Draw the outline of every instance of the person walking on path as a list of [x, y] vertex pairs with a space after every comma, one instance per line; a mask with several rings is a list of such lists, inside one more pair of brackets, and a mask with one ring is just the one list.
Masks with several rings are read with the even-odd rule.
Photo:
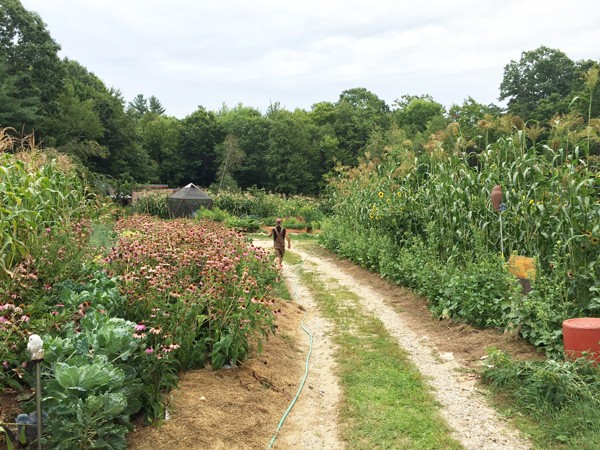
[[277, 217], [276, 222], [276, 226], [272, 228], [269, 234], [269, 237], [273, 236], [274, 242], [274, 246], [275, 254], [278, 262], [278, 266], [281, 270], [283, 258], [285, 251], [285, 239], [288, 243], [288, 248], [291, 248], [291, 242], [286, 229], [281, 226], [282, 219]]

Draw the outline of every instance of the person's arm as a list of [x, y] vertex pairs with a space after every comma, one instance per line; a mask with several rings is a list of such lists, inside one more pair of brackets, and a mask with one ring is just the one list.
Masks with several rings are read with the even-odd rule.
[[274, 229], [272, 228], [271, 228], [268, 236], [269, 238], [273, 236]]

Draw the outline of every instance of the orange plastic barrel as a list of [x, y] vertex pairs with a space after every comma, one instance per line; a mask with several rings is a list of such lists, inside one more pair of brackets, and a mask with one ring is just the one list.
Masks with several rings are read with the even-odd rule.
[[584, 351], [588, 359], [600, 362], [600, 318], [573, 318], [563, 321], [562, 325], [563, 333], [563, 339], [565, 355], [570, 359], [575, 359], [583, 356]]

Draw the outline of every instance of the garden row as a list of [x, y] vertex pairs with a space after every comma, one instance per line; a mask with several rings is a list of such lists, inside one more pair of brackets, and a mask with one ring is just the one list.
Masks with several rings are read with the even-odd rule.
[[[115, 211], [85, 191], [84, 183], [74, 169], [44, 155], [28, 152], [17, 156], [4, 154], [0, 181], [3, 185], [1, 219], [4, 245], [0, 278], [0, 359], [0, 394], [30, 390], [34, 381], [26, 345], [29, 334], [39, 334], [44, 342], [45, 358], [42, 366], [43, 410], [47, 418], [44, 430], [44, 444], [50, 448], [126, 448], [125, 436], [135, 417], [158, 418], [164, 413], [164, 394], [176, 385], [179, 371], [209, 364], [216, 368], [244, 359], [253, 345], [258, 345], [274, 328], [275, 308], [272, 287], [278, 285], [277, 272], [266, 252], [250, 245], [242, 235], [213, 222], [178, 220], [166, 222], [151, 216], [133, 215], [113, 223]], [[14, 430], [14, 416], [0, 418], [0, 430]], [[22, 413], [35, 411], [34, 401], [22, 404]]]
[[[251, 189], [245, 192], [229, 191], [214, 192], [210, 194], [213, 201], [213, 206], [210, 210], [202, 208], [196, 212], [195, 217], [207, 219], [225, 223], [230, 228], [247, 231], [256, 231], [262, 226], [272, 226], [278, 216], [283, 218], [286, 228], [295, 229], [318, 229], [325, 216], [322, 203], [313, 198], [304, 196], [283, 196], [266, 193], [263, 189]], [[164, 218], [169, 218], [167, 203], [167, 191], [142, 191], [132, 206], [132, 210], [139, 213], [145, 213]]]
[[[551, 355], [558, 355], [562, 351], [561, 324], [566, 318], [597, 315], [600, 308], [600, 203], [599, 199], [600, 177], [576, 147], [555, 150], [545, 145], [526, 145], [524, 134], [516, 133], [492, 144], [479, 154], [465, 152], [434, 142], [429, 151], [416, 154], [401, 144], [388, 146], [381, 157], [363, 161], [358, 167], [346, 170], [330, 185], [334, 214], [323, 228], [322, 241], [327, 247], [400, 284], [414, 288], [429, 299], [432, 312], [439, 317], [465, 321], [480, 327], [518, 328], [522, 336]], [[505, 264], [510, 255], [524, 255], [536, 259], [537, 271], [530, 294], [525, 297]], [[490, 195], [494, 185], [501, 185], [505, 210], [499, 213], [491, 206]]]

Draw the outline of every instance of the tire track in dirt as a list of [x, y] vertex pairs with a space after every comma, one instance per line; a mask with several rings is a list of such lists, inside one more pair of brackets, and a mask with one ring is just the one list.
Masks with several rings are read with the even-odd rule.
[[[304, 270], [312, 270], [325, 280], [334, 280], [342, 287], [355, 293], [360, 297], [362, 307], [380, 320], [397, 340], [399, 344], [409, 355], [412, 361], [432, 386], [435, 397], [442, 404], [441, 415], [453, 430], [453, 437], [468, 449], [528, 449], [532, 446], [487, 404], [485, 398], [476, 388], [474, 378], [459, 371], [465, 368], [455, 361], [450, 353], [440, 354], [427, 343], [427, 336], [416, 334], [395, 310], [388, 306], [384, 298], [368, 286], [357, 281], [334, 264], [300, 249], [297, 244], [293, 250], [304, 259]], [[330, 367], [333, 363], [331, 352], [324, 360], [318, 361], [316, 355], [310, 366], [311, 371], [319, 370], [325, 364]], [[304, 289], [298, 297], [298, 301], [306, 301], [305, 307], [311, 312], [316, 310], [316, 305]], [[294, 285], [300, 286], [298, 277], [286, 266], [283, 273]], [[314, 445], [294, 448], [342, 448], [340, 447], [322, 447], [315, 440]], [[305, 424], [304, 430], [310, 430], [313, 425]], [[334, 415], [329, 411], [326, 417], [333, 419]], [[333, 395], [339, 387], [331, 390]], [[268, 248], [268, 243], [259, 243]], [[318, 389], [325, 389], [322, 383]], [[332, 396], [325, 401], [332, 402]], [[335, 434], [333, 429], [326, 431]], [[331, 349], [331, 344], [324, 343]]]
[[[283, 273], [290, 292], [295, 302], [308, 312], [303, 324], [312, 335], [312, 351], [309, 363], [308, 375], [304, 387], [279, 432], [272, 448], [277, 449], [307, 449], [340, 450], [345, 448], [344, 442], [340, 440], [338, 426], [338, 407], [341, 391], [334, 371], [335, 367], [334, 354], [335, 348], [328, 336], [334, 327], [331, 322], [320, 316], [316, 303], [311, 293], [300, 281], [298, 272], [284, 262]], [[305, 340], [297, 345], [304, 347], [303, 355], [307, 355], [309, 348], [309, 337], [303, 332]], [[272, 241], [254, 241], [254, 245], [268, 248], [272, 247]]]

